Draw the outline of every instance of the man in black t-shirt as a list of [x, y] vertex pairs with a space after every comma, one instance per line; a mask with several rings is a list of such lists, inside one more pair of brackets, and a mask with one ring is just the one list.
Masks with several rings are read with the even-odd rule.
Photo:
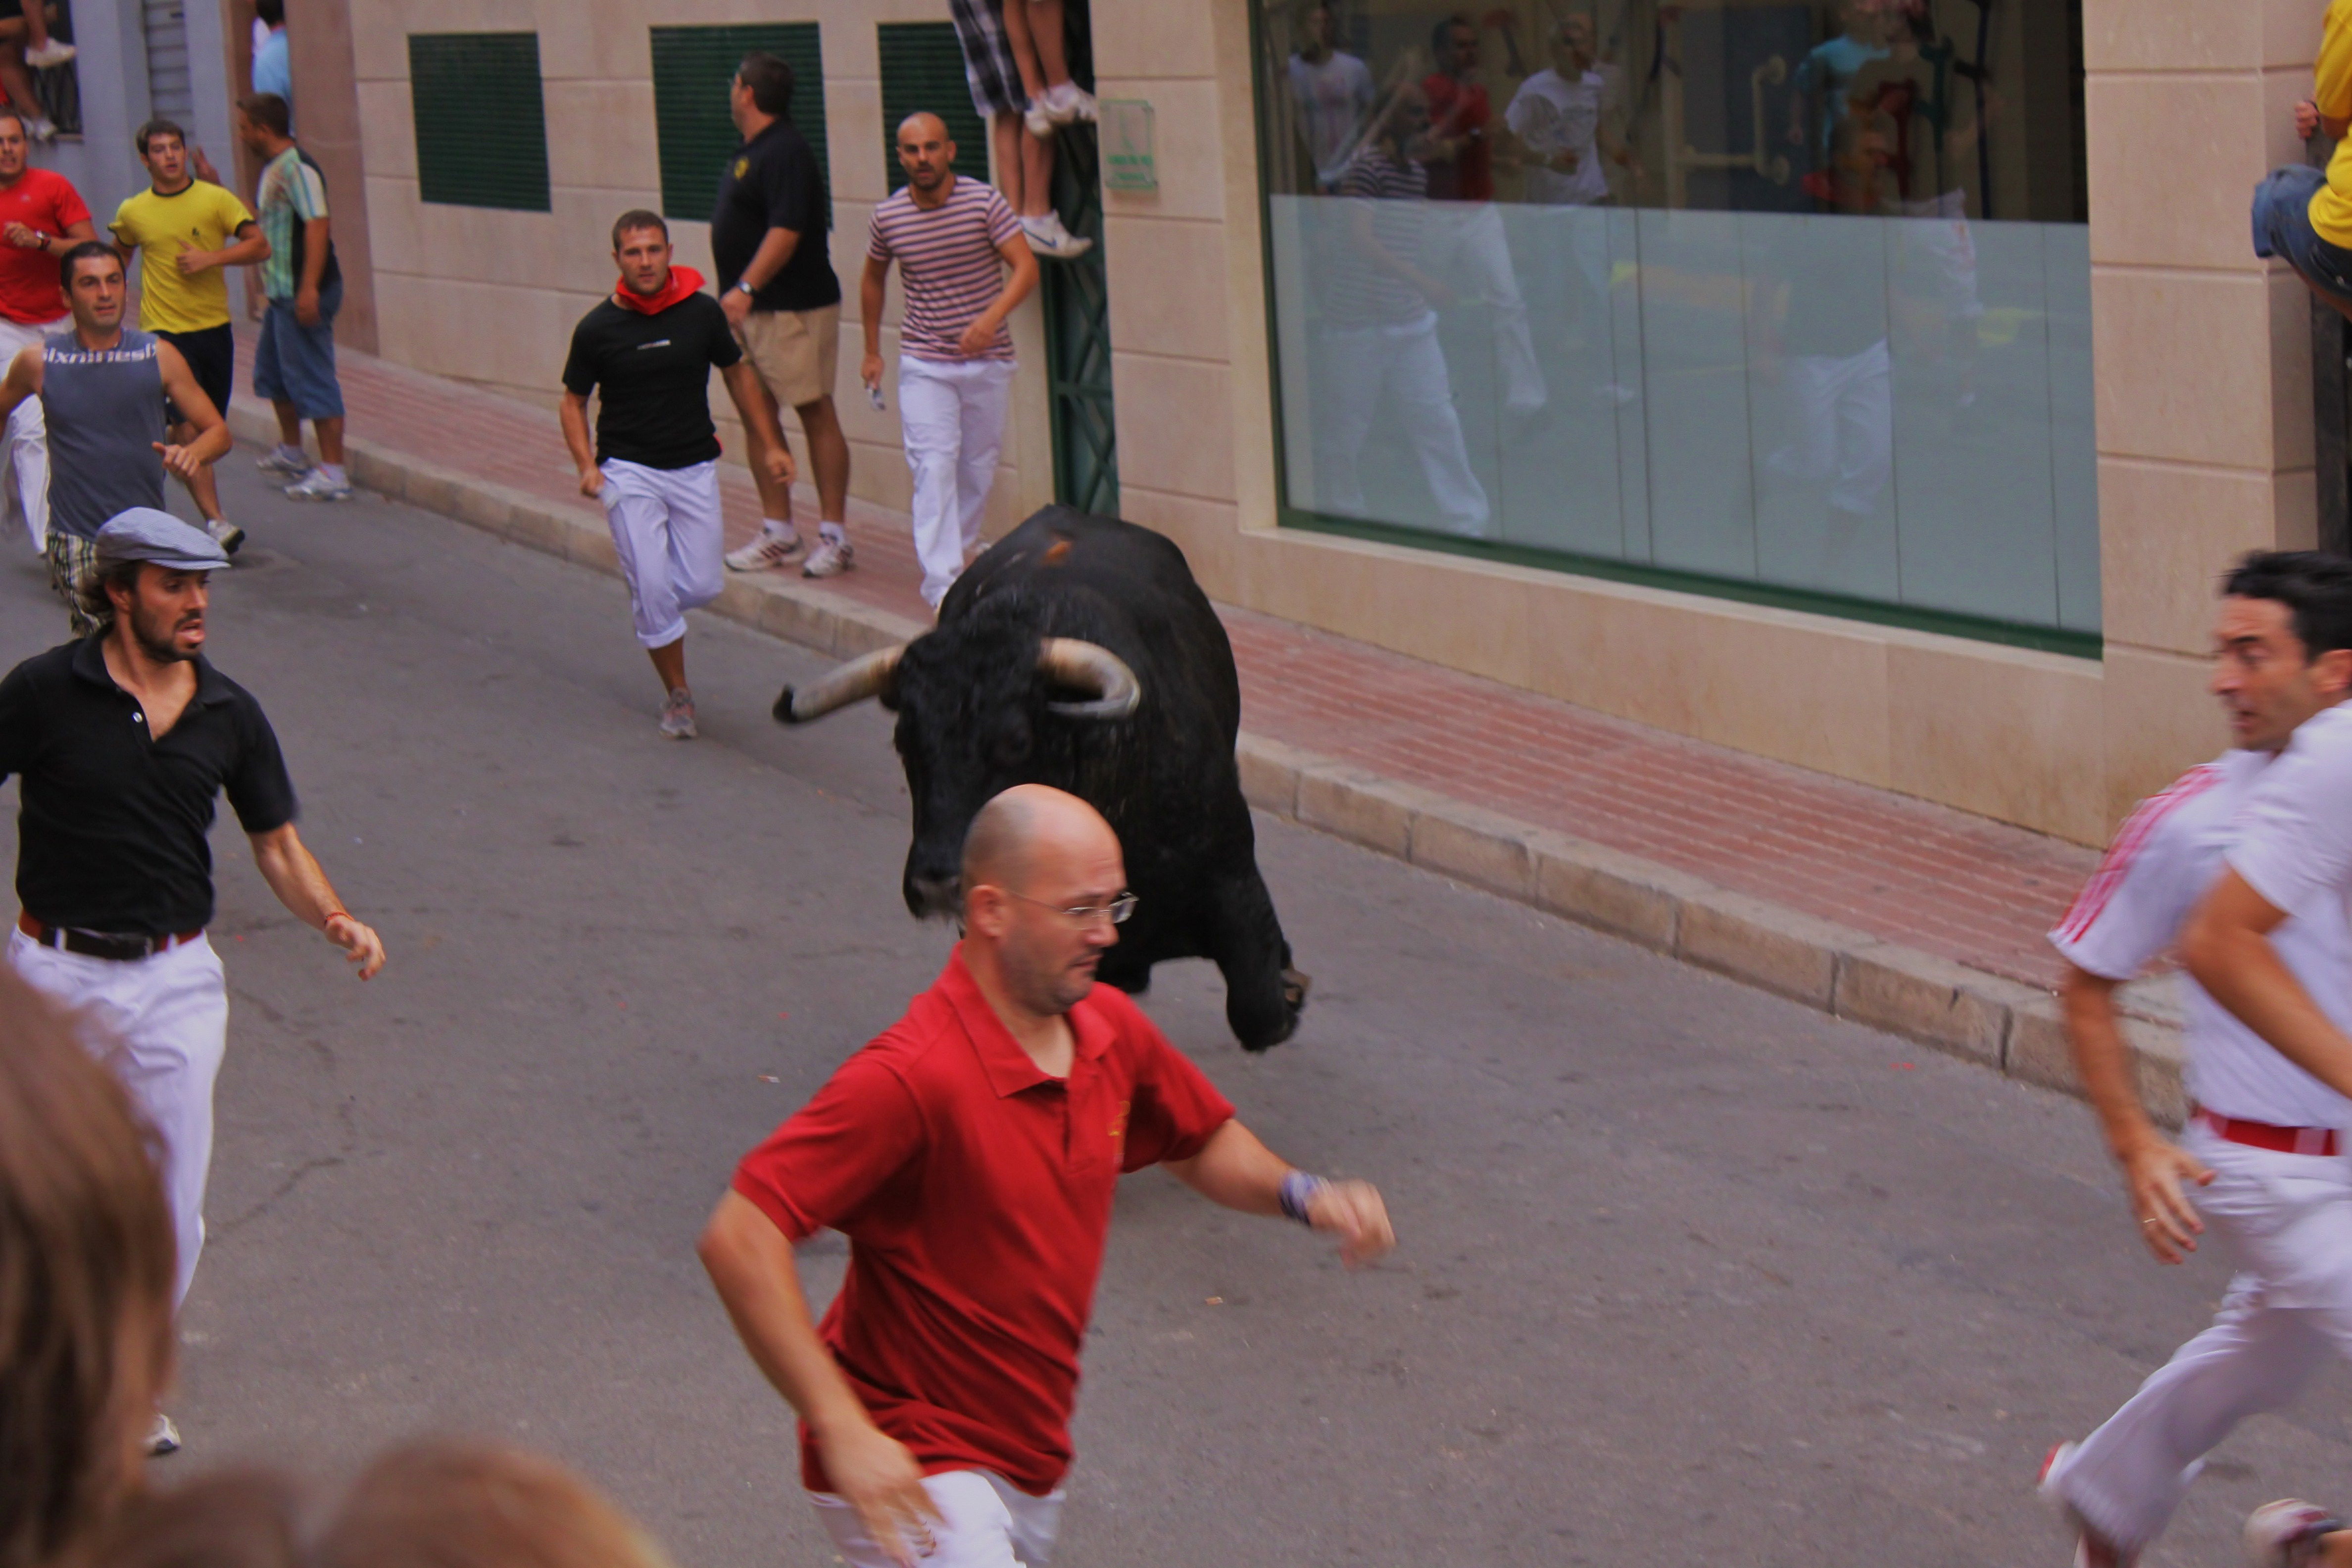
[[[229, 566], [226, 552], [208, 534], [152, 508], [122, 510], [97, 532], [83, 604], [100, 630], [26, 660], [0, 680], [0, 778], [21, 777], [16, 887], [22, 907], [8, 945], [9, 964], [36, 987], [84, 1016], [100, 1034], [88, 1042], [121, 1078], [158, 1137], [158, 1170], [174, 1222], [177, 1253], [174, 1306], [185, 1296], [204, 1238], [202, 1206], [213, 1138], [213, 1085], [225, 1053], [227, 1004], [222, 963], [204, 933], [215, 911], [208, 831], [225, 789], [267, 883], [287, 909], [347, 952], [363, 981], [381, 970], [385, 957], [377, 933], [352, 917], [295, 830], [296, 799], [273, 729], [254, 698], [203, 658], [210, 572]], [[173, 1425], [158, 1412], [149, 1451], [167, 1453], [179, 1446]]]
[[[824, 175], [808, 142], [788, 119], [794, 79], [787, 63], [756, 50], [743, 58], [730, 88], [730, 114], [744, 141], [730, 156], [719, 185], [709, 237], [722, 308], [773, 404], [795, 409], [806, 437], [821, 512], [820, 542], [802, 564], [806, 577], [828, 577], [849, 568], [853, 557], [844, 529], [851, 457], [832, 397], [838, 357], [841, 289], [828, 257], [830, 210]], [[790, 487], [761, 479], [763, 526], [755, 539], [725, 557], [728, 567], [743, 572], [782, 566], [803, 548], [793, 524]]]
[[[698, 733], [684, 656], [685, 612], [715, 599], [722, 585], [722, 519], [715, 463], [721, 451], [708, 405], [709, 371], [719, 367], [752, 446], [753, 471], [767, 484], [789, 488], [794, 468], [774, 416], [717, 301], [700, 291], [701, 276], [690, 268], [673, 268], [667, 223], [649, 210], [622, 214], [613, 231], [614, 255], [621, 275], [616, 289], [576, 325], [563, 374], [562, 425], [583, 494], [603, 500], [631, 598], [636, 632], [665, 687], [662, 734], [685, 741]], [[592, 392], [600, 399], [593, 447], [585, 409]]]

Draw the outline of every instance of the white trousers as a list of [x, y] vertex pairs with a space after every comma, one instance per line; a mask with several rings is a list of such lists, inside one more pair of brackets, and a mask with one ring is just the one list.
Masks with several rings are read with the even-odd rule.
[[981, 540], [985, 508], [1001, 447], [1011, 386], [1017, 366], [1010, 360], [948, 362], [901, 355], [898, 391], [905, 452], [913, 482], [912, 525], [918, 557], [923, 568], [922, 596], [936, 608]]
[[1851, 513], [1866, 516], [1875, 510], [1893, 476], [1891, 361], [1887, 342], [1883, 338], [1857, 354], [1842, 358], [1814, 355], [1792, 356], [1783, 373], [1793, 427], [1789, 443], [1767, 458], [1774, 471], [1805, 481], [1828, 483], [1828, 505]]
[[[926, 1477], [923, 1484], [942, 1518], [932, 1526], [933, 1550], [920, 1558], [921, 1568], [1040, 1568], [1048, 1562], [1066, 1494], [1060, 1489], [1045, 1498], [1031, 1497], [992, 1471], [960, 1469]], [[836, 1495], [812, 1492], [809, 1498], [842, 1560], [853, 1568], [895, 1568], [895, 1561], [867, 1535], [852, 1508]]]
[[2184, 1345], [2050, 1478], [2056, 1490], [2097, 1531], [2130, 1556], [2157, 1539], [2185, 1496], [2206, 1455], [2244, 1418], [2287, 1405], [2331, 1356], [2352, 1354], [2352, 1163], [2337, 1158], [2274, 1152], [2230, 1142], [2194, 1124], [2181, 1140], [2185, 1148], [2217, 1173], [2213, 1185], [2194, 1193], [2198, 1209], [2240, 1267], [2211, 1326]]
[[663, 647], [680, 639], [686, 632], [685, 613], [716, 599], [724, 585], [723, 524], [715, 461], [677, 469], [658, 469], [620, 459], [609, 459], [600, 467], [605, 480], [602, 495], [623, 575], [630, 592], [635, 629], [642, 647]]
[[1506, 412], [1525, 415], [1542, 409], [1548, 399], [1547, 388], [1534, 348], [1526, 305], [1517, 282], [1499, 208], [1492, 204], [1470, 205], [1433, 203], [1424, 229], [1436, 269], [1451, 277], [1462, 293], [1483, 301], [1489, 310], [1494, 353], [1503, 377]]
[[1476, 537], [1486, 531], [1490, 503], [1470, 464], [1433, 311], [1401, 325], [1330, 330], [1320, 342], [1322, 378], [1317, 426], [1323, 440], [1317, 465], [1318, 500], [1328, 510], [1361, 516], [1369, 510], [1358, 468], [1362, 448], [1372, 433], [1384, 391], [1392, 401], [1404, 427], [1393, 434], [1411, 445], [1439, 510], [1452, 531]]
[[[47, 532], [48, 460], [44, 410], [39, 398], [26, 398], [8, 416], [5, 437], [0, 437], [0, 526], [12, 520], [26, 528], [35, 552], [44, 550]], [[13, 360], [16, 353], [70, 325], [65, 321], [41, 327], [0, 319], [0, 365]]]
[[162, 1176], [178, 1247], [174, 1308], [188, 1291], [204, 1238], [203, 1202], [212, 1149], [214, 1084], [225, 1053], [227, 1004], [223, 966], [205, 937], [135, 963], [96, 959], [45, 947], [17, 931], [11, 933], [7, 953], [12, 966], [35, 988], [81, 1014], [91, 1030], [89, 1043], [126, 1088], [162, 1142]]

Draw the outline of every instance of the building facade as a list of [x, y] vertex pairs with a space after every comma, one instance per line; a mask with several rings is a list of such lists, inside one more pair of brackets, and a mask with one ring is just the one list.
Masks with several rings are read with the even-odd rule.
[[[2245, 206], [2263, 170], [2305, 156], [2290, 123], [2316, 47], [2322, 0], [1520, 0], [1474, 15], [1429, 0], [1094, 0], [1073, 47], [1107, 109], [1098, 142], [1065, 143], [1065, 217], [1103, 242], [1015, 319], [1022, 372], [992, 528], [1057, 498], [1110, 507], [1179, 541], [1213, 595], [1613, 714], [2083, 841], [2099, 840], [2128, 803], [2223, 743], [2202, 664], [2213, 579], [2236, 552], [2316, 542], [2309, 306], [2297, 280], [2251, 254]], [[290, 0], [299, 121], [339, 193], [339, 241], [361, 257], [346, 336], [415, 366], [551, 403], [571, 323], [611, 281], [604, 231], [624, 206], [664, 210], [687, 259], [703, 268], [731, 60], [754, 43], [793, 58], [803, 82], [793, 113], [830, 170], [856, 490], [888, 506], [907, 500], [894, 416], [856, 394], [856, 283], [869, 211], [892, 187], [887, 125], [914, 106], [953, 110], [964, 172], [985, 170], [941, 0]], [[230, 0], [219, 30], [233, 48], [245, 19]]]

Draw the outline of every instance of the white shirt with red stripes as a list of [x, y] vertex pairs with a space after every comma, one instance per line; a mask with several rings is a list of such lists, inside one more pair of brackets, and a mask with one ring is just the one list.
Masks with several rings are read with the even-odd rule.
[[[2239, 838], [2241, 808], [2277, 763], [2267, 752], [2235, 750], [2189, 771], [2168, 788], [2141, 803], [2118, 831], [2103, 862], [2049, 939], [2065, 959], [2089, 973], [2119, 981], [2131, 979], [2174, 945], [2189, 914], [2220, 876]], [[2291, 1063], [2183, 975], [2189, 1023], [2186, 1086], [2193, 1101], [2222, 1116], [2290, 1127], [2352, 1128], [2352, 1103]], [[2315, 900], [2271, 934], [2281, 959], [2337, 1026], [2352, 1031], [2352, 930], [2340, 900]]]

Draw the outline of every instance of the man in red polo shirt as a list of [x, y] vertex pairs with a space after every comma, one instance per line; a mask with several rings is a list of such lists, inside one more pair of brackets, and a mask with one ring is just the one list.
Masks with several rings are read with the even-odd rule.
[[[96, 237], [91, 216], [73, 184], [61, 174], [28, 164], [29, 139], [23, 116], [13, 109], [0, 108], [0, 363], [68, 324], [65, 298], [58, 279], [60, 260], [72, 246]], [[43, 411], [37, 398], [25, 400], [7, 418], [5, 446], [0, 447], [0, 519], [14, 518], [25, 526], [37, 552], [47, 534], [47, 452]]]
[[[1290, 1168], [1234, 1119], [1233, 1107], [1122, 994], [1094, 984], [1096, 964], [1132, 906], [1116, 835], [1085, 802], [1039, 784], [1001, 794], [974, 818], [961, 863], [966, 934], [939, 981], [742, 1163], [701, 1238], [700, 1255], [752, 1359], [800, 1415], [803, 1479], [841, 1558], [856, 1568], [1001, 1568], [1045, 1563], [1057, 1523], [1082, 1344], [1119, 1173], [1160, 1163], [1213, 1201], [1249, 1214], [1286, 1215], [1338, 1237], [1351, 1267], [1387, 1251], [1394, 1238], [1379, 1193], [1364, 1182], [1326, 1182]], [[829, 1226], [851, 1239], [848, 1277], [820, 1328], [812, 1323], [793, 1260], [793, 1244]]]

